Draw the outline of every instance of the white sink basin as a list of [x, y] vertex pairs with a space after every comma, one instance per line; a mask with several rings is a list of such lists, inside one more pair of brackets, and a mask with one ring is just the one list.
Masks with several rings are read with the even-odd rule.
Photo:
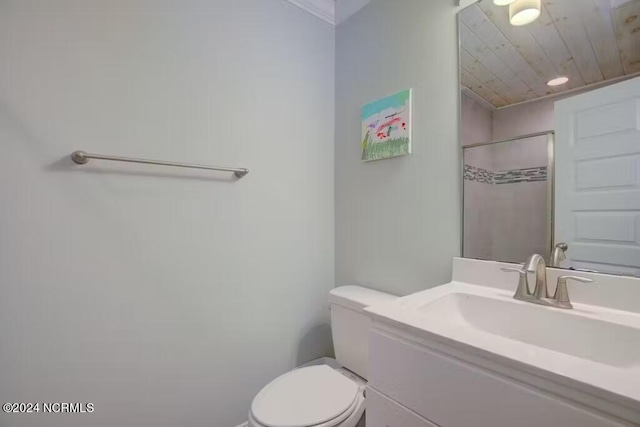
[[595, 319], [577, 315], [570, 310], [550, 308], [532, 304], [466, 293], [457, 292], [448, 294], [414, 308], [418, 313], [435, 326], [440, 324], [449, 328], [466, 328], [470, 332], [479, 331], [584, 359], [620, 368], [629, 368], [640, 364], [640, 329], [599, 319]]
[[589, 392], [632, 399], [640, 405], [640, 314], [574, 302], [574, 310], [566, 310], [538, 305], [512, 299], [513, 291], [458, 282], [451, 283], [401, 298], [392, 303], [366, 308], [375, 322], [382, 322], [420, 340], [436, 341], [440, 345], [446, 345], [462, 357], [488, 359], [495, 363], [526, 372], [571, 387], [581, 384], [588, 388]]

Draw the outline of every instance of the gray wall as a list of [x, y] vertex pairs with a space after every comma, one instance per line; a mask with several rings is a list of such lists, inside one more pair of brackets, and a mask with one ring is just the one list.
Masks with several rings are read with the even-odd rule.
[[[214, 1], [208, 0], [0, 0], [0, 192], [2, 199], [0, 219], [0, 402], [94, 402], [95, 412], [89, 415], [0, 415], [0, 426], [203, 426], [232, 427], [244, 421], [253, 395], [267, 382], [296, 365], [331, 351], [326, 296], [334, 284], [334, 193], [333, 176], [334, 104], [334, 27], [281, 0]], [[252, 173], [238, 182], [228, 174], [93, 162], [80, 168], [66, 158], [76, 148], [99, 153], [250, 167]]]
[[556, 98], [548, 98], [500, 109], [493, 112], [493, 123], [492, 128], [493, 140], [499, 140], [516, 137], [528, 134], [553, 130], [555, 126], [554, 121], [554, 103], [562, 97]]
[[[456, 11], [453, 0], [372, 0], [367, 6], [338, 26], [336, 33], [336, 144], [335, 152], [336, 226], [336, 286], [359, 284], [398, 294], [406, 294], [447, 282], [451, 277], [452, 257], [460, 255], [461, 193], [458, 124], [459, 91]], [[367, 163], [360, 162], [361, 127], [360, 122], [361, 107], [368, 102], [406, 88], [414, 88], [413, 155]]]
[[461, 99], [461, 142], [462, 146], [478, 143], [493, 141], [492, 135], [493, 117], [494, 112], [486, 108], [462, 92], [460, 95]]

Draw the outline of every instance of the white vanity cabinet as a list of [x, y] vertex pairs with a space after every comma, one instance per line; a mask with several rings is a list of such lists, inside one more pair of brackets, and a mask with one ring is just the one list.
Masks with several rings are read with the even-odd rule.
[[374, 328], [370, 335], [369, 378], [367, 398], [367, 427], [498, 427], [534, 427], [547, 426], [590, 427], [616, 427], [637, 425], [618, 420], [612, 416], [560, 396], [546, 392], [508, 377], [447, 355], [422, 344]]
[[368, 388], [367, 392], [366, 427], [439, 427], [414, 412], [399, 404], [372, 388]]

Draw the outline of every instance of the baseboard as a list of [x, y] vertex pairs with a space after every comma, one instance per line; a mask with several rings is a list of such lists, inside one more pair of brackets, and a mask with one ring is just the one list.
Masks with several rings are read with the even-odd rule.
[[245, 422], [241, 424], [235, 427], [246, 427], [248, 426], [248, 422]]

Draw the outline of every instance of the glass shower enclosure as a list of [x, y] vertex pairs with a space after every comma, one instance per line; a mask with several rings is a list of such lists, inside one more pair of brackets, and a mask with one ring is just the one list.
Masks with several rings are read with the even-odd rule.
[[529, 255], [536, 253], [549, 257], [553, 240], [552, 232], [553, 190], [553, 159], [554, 133], [550, 131], [498, 141], [468, 145], [463, 147], [464, 184], [463, 189], [463, 257], [512, 262], [524, 262]]

